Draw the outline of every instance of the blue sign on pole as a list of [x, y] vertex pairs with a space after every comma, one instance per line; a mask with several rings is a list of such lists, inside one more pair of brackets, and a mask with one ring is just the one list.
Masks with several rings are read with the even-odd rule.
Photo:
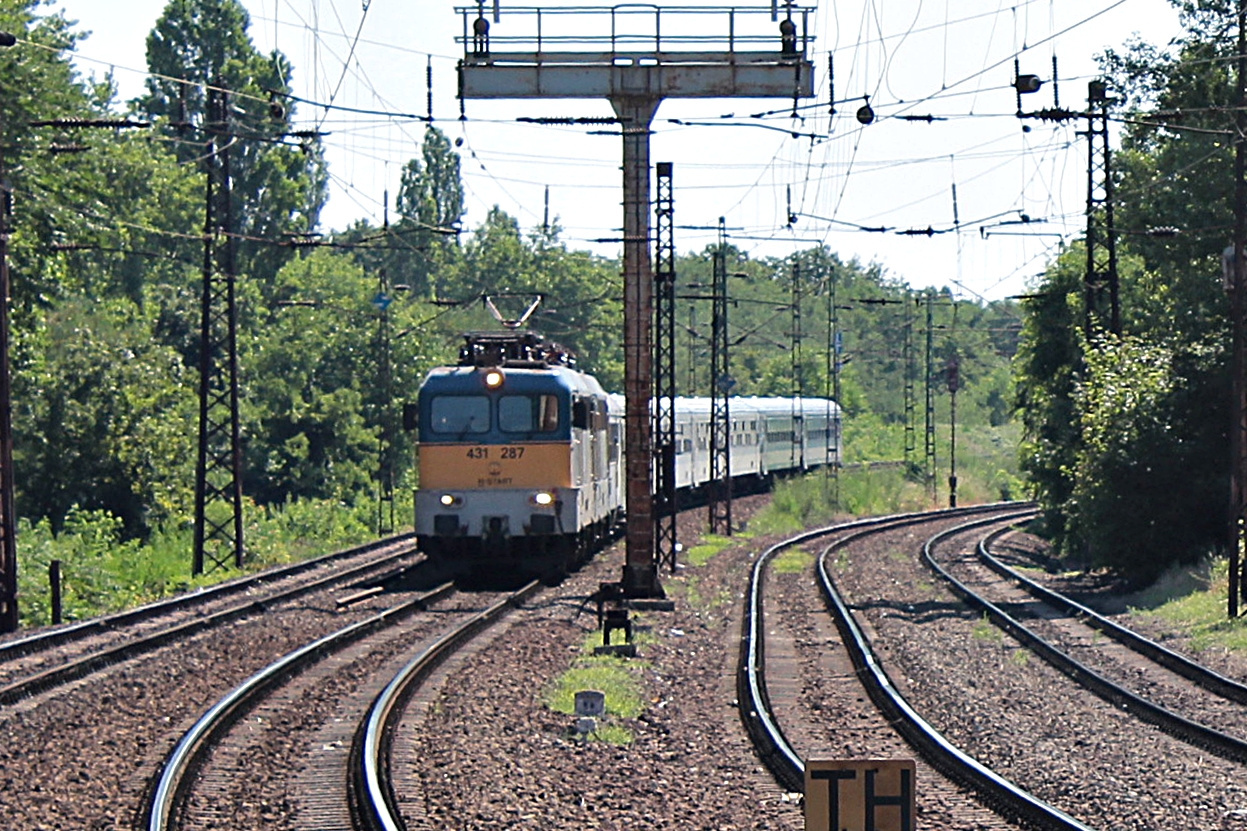
[[383, 292], [379, 292], [371, 301], [374, 306], [380, 311], [384, 312], [392, 302], [393, 298]]

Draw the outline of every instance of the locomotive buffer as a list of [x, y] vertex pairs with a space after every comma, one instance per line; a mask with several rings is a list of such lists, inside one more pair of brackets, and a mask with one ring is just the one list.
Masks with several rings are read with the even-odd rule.
[[637, 6], [516, 9], [501, 17], [496, 0], [491, 25], [481, 5], [456, 9], [462, 15], [464, 56], [459, 63], [460, 99], [608, 99], [623, 136], [623, 230], [627, 551], [622, 583], [625, 593], [632, 598], [663, 597], [654, 545], [653, 441], [650, 408], [653, 385], [653, 274], [651, 252], [651, 195], [650, 126], [663, 98], [807, 98], [813, 96], [813, 68], [805, 53], [812, 42], [807, 26], [810, 10], [790, 5], [768, 9]]

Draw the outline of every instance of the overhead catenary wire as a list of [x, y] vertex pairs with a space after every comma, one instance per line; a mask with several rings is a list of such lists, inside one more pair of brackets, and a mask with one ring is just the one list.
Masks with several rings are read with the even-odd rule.
[[[913, 160], [894, 155], [891, 159], [869, 158], [873, 140], [869, 135], [862, 137], [862, 130], [845, 131], [839, 141], [848, 143], [824, 158], [823, 149], [809, 147], [806, 139], [796, 143], [782, 137], [769, 159], [758, 159], [764, 164], [755, 168], [758, 172], [750, 184], [734, 185], [727, 183], [691, 184], [685, 180], [681, 188], [709, 193], [719, 189], [727, 195], [731, 186], [753, 189], [738, 191], [739, 198], [733, 200], [739, 205], [755, 201], [764, 202], [766, 192], [780, 192], [777, 202], [782, 202], [782, 190], [791, 184], [795, 203], [815, 214], [828, 214], [819, 208], [826, 205], [825, 194], [841, 189], [837, 174], [843, 174], [845, 179], [864, 184], [870, 180], [862, 175], [871, 172], [881, 173], [889, 168], [889, 162], [902, 169], [907, 165], [916, 170], [920, 169], [919, 153], [912, 153]], [[598, 193], [615, 185], [610, 182], [591, 188], [587, 182], [576, 181], [552, 182], [548, 176], [527, 174], [528, 170], [537, 170], [536, 164], [526, 165], [525, 172], [519, 175], [503, 166], [506, 162], [489, 156], [486, 151], [495, 146], [511, 146], [510, 142], [501, 142], [483, 133], [484, 125], [498, 124], [501, 120], [483, 119], [474, 114], [464, 128], [471, 131], [473, 156], [463, 153], [465, 190], [469, 192], [469, 209], [478, 221], [492, 202], [500, 201], [508, 212], [520, 215], [525, 225], [540, 221], [540, 211], [533, 210], [533, 202], [526, 189], [555, 184], [564, 199], [588, 199], [606, 202]], [[400, 138], [397, 133], [388, 138], [381, 131], [392, 131], [396, 125], [386, 124], [385, 107], [379, 107], [372, 126], [359, 119], [359, 130], [353, 129], [347, 111], [338, 111], [345, 124], [335, 117], [332, 121], [321, 120], [328, 129], [331, 124], [335, 135], [326, 139], [326, 144], [346, 149], [361, 162], [412, 157], [418, 149], [418, 131], [407, 130], [406, 136]], [[870, 9], [877, 21], [863, 40], [871, 43], [876, 53], [871, 59], [871, 66], [882, 67], [881, 61], [891, 61], [893, 66], [911, 45], [904, 37], [928, 31], [947, 34], [949, 23], [963, 25], [962, 20], [987, 20], [1014, 13], [1002, 4], [993, 10], [970, 14], [952, 19], [947, 7], [940, 12], [940, 26], [928, 26], [915, 15], [906, 15], [900, 30], [888, 30], [887, 5], [880, 2]], [[379, 189], [370, 186], [368, 180], [339, 169], [331, 169], [335, 199], [342, 193], [349, 192], [360, 207], [360, 212], [366, 215], [377, 216], [381, 205]], [[919, 112], [925, 104], [914, 104], [915, 98], [893, 104], [878, 101], [879, 78], [875, 78], [872, 103], [880, 114], [880, 125], [895, 116]], [[297, 10], [295, 0], [283, 0], [272, 7], [271, 23], [274, 30], [291, 31], [291, 26], [307, 31], [307, 17], [296, 23], [289, 23], [290, 18]], [[323, 29], [318, 25], [312, 27], [312, 36], [324, 43], [332, 41], [335, 55], [345, 55], [353, 25]], [[927, 97], [928, 102], [942, 101], [951, 104], [967, 93], [962, 89], [951, 89], [965, 73], [957, 73], [951, 83], [933, 72], [933, 80], [949, 88], [943, 94]], [[862, 225], [871, 225], [871, 220], [861, 221], [870, 212], [862, 211], [860, 203], [850, 199], [841, 210], [830, 214], [842, 220], [855, 220]], [[1047, 172], [1032, 166], [1035, 194], [1027, 194], [1026, 200], [1043, 200], [1043, 192], [1053, 193], [1053, 182], [1040, 174]], [[990, 113], [978, 107], [948, 114], [957, 118], [986, 119], [991, 118], [1008, 119], [1008, 112]], [[411, 49], [397, 46], [395, 54], [432, 55], [438, 62], [454, 60], [454, 56], [438, 54], [436, 50]], [[363, 84], [361, 72], [369, 67], [368, 59], [351, 63], [349, 80]], [[825, 4], [818, 12], [828, 24], [827, 32], [840, 10]], [[774, 235], [791, 239], [794, 231], [785, 229], [782, 221], [769, 226]], [[838, 79], [838, 86], [847, 86], [846, 81], [857, 83], [863, 79], [862, 70], [858, 70], [856, 76], [851, 70], [845, 73], [845, 79]], [[922, 209], [922, 202], [911, 191], [896, 204], [918, 203], [913, 208]], [[898, 217], [897, 221], [888, 223], [898, 227], [917, 225], [911, 216]], [[1046, 151], [1047, 165], [1061, 153], [1060, 145], [1055, 145]], [[769, 116], [760, 120], [782, 128], [783, 114], [776, 113], [775, 119]], [[1014, 157], [1021, 158], [1036, 152], [1035, 145], [1030, 145], [1024, 150], [1019, 149]], [[764, 213], [760, 210], [747, 224], [751, 227], [761, 229], [765, 226], [756, 220]], [[1019, 195], [1015, 193], [1002, 200], [1001, 207], [1015, 207], [1013, 201]], [[545, 158], [548, 165], [560, 161], [565, 157], [551, 152]], [[1033, 49], [1043, 40], [1028, 37], [1025, 47]], [[940, 152], [929, 154], [936, 158], [946, 158], [950, 151], [941, 147]], [[972, 177], [976, 168], [970, 164], [964, 175]], [[1018, 4], [1018, 8], [1029, 8], [1034, 0]], [[392, 112], [411, 116], [415, 113], [402, 113], [403, 107], [397, 107]], [[610, 235], [600, 231], [596, 234], [586, 233], [585, 237]], [[840, 27], [836, 27], [834, 38], [842, 38]], [[506, 194], [502, 201], [494, 197], [495, 192]], [[928, 125], [913, 125], [915, 130], [925, 130]], [[423, 123], [415, 119], [407, 119], [407, 127], [414, 123]], [[361, 44], [371, 42], [361, 36], [356, 40]], [[968, 194], [966, 204], [973, 204], [973, 194]], [[857, 184], [848, 185], [850, 198]], [[1038, 214], [1060, 213], [1051, 211], [1031, 211]], [[857, 151], [850, 155], [845, 149], [851, 146]], [[582, 220], [578, 227], [593, 228]], [[1033, 16], [1028, 21], [1033, 31], [1035, 25]], [[338, 104], [349, 106], [353, 103], [339, 100]], [[472, 166], [471, 159], [479, 161], [479, 167]], [[315, 95], [301, 96], [314, 101]], [[530, 127], [531, 131], [551, 128]], [[929, 199], [937, 198], [932, 189]], [[368, 109], [366, 104], [355, 109]], [[834, 147], [835, 139], [827, 142]], [[340, 77], [326, 71], [330, 77]], [[991, 89], [1005, 89], [992, 85]], [[824, 164], [825, 158], [833, 164]], [[269, 19], [256, 15], [256, 19]]]

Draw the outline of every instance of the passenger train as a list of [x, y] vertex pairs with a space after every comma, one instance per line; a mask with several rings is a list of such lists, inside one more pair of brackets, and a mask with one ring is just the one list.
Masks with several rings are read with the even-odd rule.
[[[535, 573], [570, 568], [597, 548], [623, 521], [625, 508], [624, 397], [606, 393], [592, 376], [576, 370], [569, 354], [532, 332], [505, 331], [466, 334], [457, 365], [432, 369], [420, 387], [417, 403], [404, 408], [405, 428], [417, 431], [420, 486], [415, 499], [415, 525], [420, 547], [430, 558], [461, 574], [506, 571]], [[728, 400], [730, 470], [739, 491], [757, 489], [776, 476], [839, 461], [841, 410], [829, 399], [735, 397]], [[676, 398], [676, 486], [696, 496], [711, 478], [711, 400], [707, 398]]]

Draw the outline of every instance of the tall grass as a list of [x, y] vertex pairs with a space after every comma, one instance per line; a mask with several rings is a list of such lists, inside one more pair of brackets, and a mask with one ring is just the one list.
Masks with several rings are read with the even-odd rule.
[[[936, 477], [915, 476], [898, 466], [882, 466], [858, 459], [861, 466], [845, 469], [834, 475], [824, 470], [777, 482], [770, 505], [756, 516], [749, 527], [762, 533], [786, 533], [831, 522], [846, 515], [865, 516], [932, 509], [949, 505], [949, 458], [937, 455]], [[1026, 498], [1025, 489], [1019, 476], [1016, 451], [1018, 428], [1012, 424], [1001, 427], [976, 427], [958, 436], [957, 455], [957, 504], [969, 504]], [[859, 445], [893, 452], [892, 437], [874, 438], [858, 433]], [[846, 452], [851, 439], [846, 428]], [[892, 433], [895, 429], [878, 427]]]
[[[72, 511], [60, 532], [54, 535], [48, 522], [22, 523], [17, 536], [20, 622], [24, 626], [44, 625], [52, 621], [49, 568], [53, 559], [61, 562], [63, 619], [71, 621], [132, 607], [184, 591], [210, 585], [243, 573], [230, 567], [198, 577], [192, 577], [193, 529], [189, 523], [157, 529], [146, 542], [123, 540], [121, 521], [104, 511]], [[245, 573], [300, 560], [353, 546], [375, 537], [375, 505], [357, 508], [326, 501], [299, 501], [276, 507], [248, 506], [244, 513]]]

